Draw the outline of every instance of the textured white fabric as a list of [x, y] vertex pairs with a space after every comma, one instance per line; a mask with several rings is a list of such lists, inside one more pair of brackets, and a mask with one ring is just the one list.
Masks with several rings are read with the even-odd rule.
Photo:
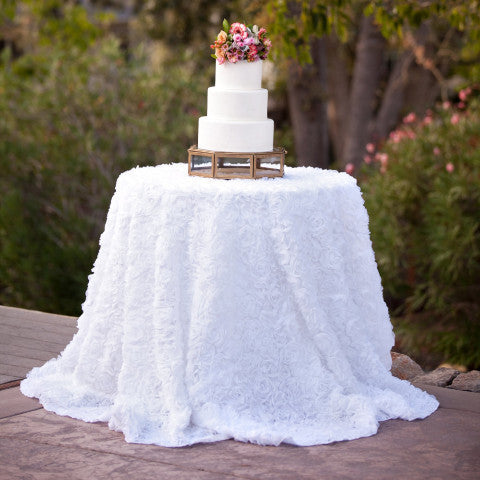
[[439, 406], [435, 398], [390, 374], [390, 352], [394, 338], [370, 241], [367, 213], [356, 180], [344, 173], [309, 168], [285, 169], [285, 178], [225, 181], [188, 176], [185, 163], [133, 169], [119, 177], [89, 285], [78, 332], [62, 354], [39, 368], [34, 368], [20, 386], [26, 396], [38, 397], [47, 410], [87, 421], [106, 421], [112, 429], [124, 432], [126, 441], [174, 446], [232, 438], [262, 444], [314, 445], [376, 434], [378, 422], [395, 417], [410, 420], [427, 417]]

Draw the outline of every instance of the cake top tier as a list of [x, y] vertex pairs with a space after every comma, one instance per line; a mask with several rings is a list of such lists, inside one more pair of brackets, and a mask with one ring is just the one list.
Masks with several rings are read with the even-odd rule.
[[219, 32], [215, 41], [210, 47], [216, 51], [211, 57], [216, 58], [218, 64], [233, 63], [244, 60], [248, 62], [254, 62], [266, 59], [271, 47], [271, 42], [267, 37], [267, 33], [265, 28], [260, 28], [256, 25], [247, 25], [237, 22], [230, 25], [227, 20], [223, 20], [223, 29]]
[[225, 90], [255, 90], [261, 88], [262, 74], [262, 61], [250, 62], [244, 61], [240, 61], [234, 64], [226, 62], [222, 64], [216, 63], [215, 82], [215, 87]]

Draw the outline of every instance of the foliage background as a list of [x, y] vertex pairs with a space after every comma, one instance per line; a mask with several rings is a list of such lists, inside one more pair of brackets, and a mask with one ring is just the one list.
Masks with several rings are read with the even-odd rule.
[[[62, 26], [55, 29], [47, 22], [44, 43], [41, 37], [34, 51], [12, 60], [8, 48], [2, 52], [0, 74], [0, 193], [0, 303], [78, 316], [84, 297], [87, 279], [98, 249], [98, 240], [103, 228], [108, 207], [118, 175], [123, 171], [136, 166], [185, 161], [185, 149], [195, 142], [198, 115], [209, 80], [208, 76], [196, 77], [184, 67], [188, 61], [164, 64], [159, 68], [153, 68], [141, 47], [129, 54], [128, 62], [116, 38], [103, 34], [88, 23], [82, 28], [83, 11], [79, 9], [69, 13]], [[54, 31], [65, 36], [55, 42]], [[66, 35], [69, 25], [73, 34]]]
[[359, 178], [370, 217], [370, 228], [377, 261], [401, 347], [411, 352], [425, 364], [433, 368], [432, 362], [447, 358], [451, 362], [472, 367], [480, 365], [480, 208], [480, 103], [478, 98], [474, 98], [468, 103], [461, 101], [452, 106], [448, 101], [419, 120], [413, 115], [406, 116], [404, 125], [391, 133], [390, 138], [378, 151], [366, 155], [366, 160]]

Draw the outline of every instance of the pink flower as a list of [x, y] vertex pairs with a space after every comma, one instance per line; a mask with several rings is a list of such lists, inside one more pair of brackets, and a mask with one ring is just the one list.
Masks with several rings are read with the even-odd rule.
[[440, 151], [439, 147], [435, 146], [433, 149], [433, 153], [436, 157], [437, 156], [441, 154], [441, 149]]
[[237, 22], [236, 22], [231, 25], [229, 32], [230, 33], [234, 36], [237, 34], [241, 36], [242, 39], [246, 39], [248, 36], [247, 28], [244, 24]]
[[455, 169], [454, 165], [450, 162], [448, 162], [445, 167], [445, 168], [448, 173], [452, 173], [454, 170]]
[[428, 125], [432, 123], [432, 119], [433, 120], [431, 115], [426, 115], [423, 120], [422, 123], [424, 125]]
[[374, 144], [370, 142], [371, 143], [367, 143], [365, 148], [368, 153], [373, 153], [375, 150], [375, 146]]
[[388, 154], [384, 153], [377, 153], [375, 156], [375, 160], [380, 162], [381, 164], [380, 169], [380, 173], [384, 174], [387, 170], [388, 160]]
[[256, 46], [253, 45], [249, 47], [249, 50], [247, 55], [248, 61], [250, 61], [251, 62], [256, 60], [257, 58], [257, 56], [258, 50]]
[[401, 131], [397, 130], [393, 130], [395, 131], [390, 132], [389, 137], [393, 142], [394, 143], [399, 143], [403, 135], [402, 135]]
[[462, 101], [458, 103], [458, 108], [463, 109], [465, 108], [466, 104]]
[[406, 132], [406, 136], [410, 139], [415, 139], [416, 137], [416, 133], [412, 130], [407, 130]]
[[352, 175], [355, 169], [355, 165], [354, 167], [353, 163], [347, 163], [345, 166], [345, 172], [350, 175]]
[[458, 113], [455, 113], [451, 116], [450, 121], [452, 125], [458, 124], [460, 117]]
[[242, 37], [240, 34], [235, 34], [234, 36], [233, 34], [233, 39], [236, 44], [241, 47], [243, 47], [245, 45]]
[[388, 161], [388, 154], [379, 152], [374, 156], [375, 161], [379, 161], [381, 164], [380, 169], [380, 173], [386, 173], [387, 169]]
[[228, 51], [227, 54], [228, 61], [231, 63], [237, 63], [239, 59], [238, 53], [236, 51], [230, 52], [232, 51]]
[[266, 35], [266, 29], [262, 27], [262, 28], [259, 29], [258, 33], [258, 37], [261, 38], [265, 33]]
[[467, 88], [460, 90], [460, 91], [458, 95], [461, 101], [466, 101], [472, 90], [471, 87], [467, 87]]
[[382, 165], [386, 165], [388, 162], [388, 154], [384, 153], [377, 153], [375, 156], [375, 160], [380, 161]]
[[446, 101], [442, 103], [442, 108], [445, 110], [449, 109], [451, 105], [452, 104], [448, 101]]
[[416, 116], [414, 112], [410, 112], [408, 115], [403, 118], [403, 123], [407, 124], [412, 123], [416, 120]]
[[363, 157], [363, 161], [367, 164], [371, 164], [372, 161], [372, 157], [370, 155], [366, 155]]

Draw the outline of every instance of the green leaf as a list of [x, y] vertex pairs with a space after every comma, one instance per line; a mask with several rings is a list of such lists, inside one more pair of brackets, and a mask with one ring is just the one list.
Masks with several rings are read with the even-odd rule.
[[226, 33], [228, 33], [230, 29], [230, 27], [229, 23], [225, 18], [223, 21], [223, 28]]

